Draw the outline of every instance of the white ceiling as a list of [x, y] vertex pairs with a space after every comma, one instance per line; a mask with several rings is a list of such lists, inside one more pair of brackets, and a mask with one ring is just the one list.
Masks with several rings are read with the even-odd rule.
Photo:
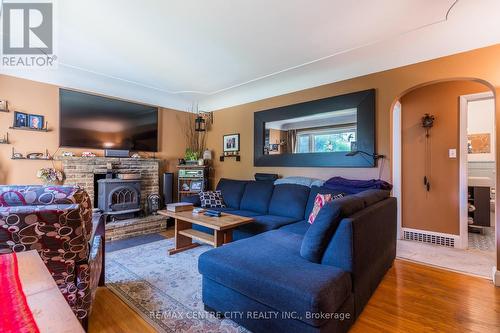
[[2, 73], [162, 106], [185, 110], [195, 101], [205, 110], [214, 110], [430, 59], [493, 44], [500, 42], [500, 0], [461, 0], [450, 10], [455, 0], [209, 0], [105, 0], [56, 0], [58, 70], [26, 71], [0, 69]]

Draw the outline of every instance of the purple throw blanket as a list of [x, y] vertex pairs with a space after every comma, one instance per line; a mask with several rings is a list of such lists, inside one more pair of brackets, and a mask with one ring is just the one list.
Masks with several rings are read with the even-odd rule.
[[354, 194], [370, 189], [392, 190], [392, 185], [385, 181], [379, 179], [365, 180], [359, 180], [347, 179], [340, 177], [333, 177], [328, 180], [324, 183], [323, 187], [332, 190], [346, 193], [347, 194]]

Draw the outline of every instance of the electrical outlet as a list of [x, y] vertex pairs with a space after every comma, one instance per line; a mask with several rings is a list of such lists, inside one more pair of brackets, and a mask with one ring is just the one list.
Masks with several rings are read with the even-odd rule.
[[449, 149], [449, 158], [456, 158], [457, 156], [457, 150], [455, 149]]

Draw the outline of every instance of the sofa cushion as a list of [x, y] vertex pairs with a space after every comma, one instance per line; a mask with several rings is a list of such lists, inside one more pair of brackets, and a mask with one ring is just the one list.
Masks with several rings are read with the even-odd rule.
[[305, 220], [303, 220], [298, 222], [286, 225], [280, 228], [280, 230], [283, 230], [292, 233], [300, 235], [304, 235], [311, 225]]
[[253, 234], [254, 235], [271, 230], [277, 229], [284, 225], [291, 224], [298, 221], [296, 218], [272, 215], [264, 215], [262, 216], [256, 216], [252, 218], [254, 218], [254, 222], [239, 227], [238, 229], [249, 234]]
[[366, 207], [370, 206], [389, 197], [390, 195], [390, 191], [386, 190], [375, 189], [371, 189], [352, 195], [363, 200]]
[[301, 185], [309, 187], [316, 186], [322, 186], [324, 182], [324, 180], [319, 179], [315, 178], [305, 177], [296, 176], [294, 177], [287, 177], [275, 180], [275, 185], [286, 184], [294, 184]]
[[231, 213], [237, 209], [226, 207], [216, 207], [214, 208], [210, 208], [210, 210], [215, 211]]
[[341, 210], [339, 205], [332, 201], [326, 203], [320, 210], [314, 222], [305, 234], [302, 242], [300, 252], [301, 256], [310, 261], [315, 263], [319, 263], [327, 246], [336, 230], [341, 219]]
[[269, 208], [269, 214], [296, 218], [298, 220], [303, 219], [305, 207], [309, 196], [310, 187], [292, 184], [282, 184], [280, 185], [275, 185]]
[[241, 200], [247, 181], [226, 179], [222, 178], [219, 182], [217, 186], [217, 190], [220, 190], [224, 199], [225, 205], [231, 208], [239, 209]]
[[348, 217], [364, 209], [365, 207], [365, 200], [356, 196], [353, 195], [349, 195], [335, 200], [335, 204], [339, 205], [341, 212], [341, 216], [344, 217]]
[[199, 192], [200, 201], [202, 209], [203, 208], [224, 208], [226, 207], [224, 203], [221, 191], [202, 191], [204, 192]]
[[233, 210], [229, 212], [228, 213], [241, 216], [247, 217], [251, 217], [258, 216], [259, 214], [259, 213], [247, 210]]
[[317, 216], [321, 209], [326, 203], [331, 202], [334, 200], [344, 197], [344, 194], [342, 193], [334, 195], [330, 194], [319, 194], [319, 192], [316, 196], [313, 208], [308, 218], [308, 223], [313, 224]]
[[315, 201], [317, 194], [324, 194], [322, 195], [328, 194], [332, 195], [332, 197], [344, 193], [337, 191], [333, 191], [324, 187], [312, 186], [310, 190], [309, 196], [307, 202], [305, 210], [304, 219], [308, 219], [313, 209]]
[[351, 294], [351, 279], [349, 274], [336, 267], [314, 264], [301, 257], [299, 251], [302, 237], [282, 230], [274, 230], [253, 237], [228, 244], [222, 247], [210, 250], [201, 255], [198, 262], [199, 270], [203, 276], [234, 290], [256, 301], [266, 305], [278, 311], [288, 311], [297, 313], [301, 320], [311, 325], [319, 326], [324, 323], [325, 319], [305, 317], [305, 313], [334, 313]]
[[274, 185], [272, 181], [249, 181], [246, 186], [240, 203], [240, 209], [254, 211], [263, 214], [267, 214], [270, 199], [273, 193]]

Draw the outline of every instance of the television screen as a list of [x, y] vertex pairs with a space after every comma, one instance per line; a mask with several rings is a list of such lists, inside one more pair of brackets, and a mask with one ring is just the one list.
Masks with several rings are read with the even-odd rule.
[[60, 89], [60, 147], [75, 147], [99, 149], [111, 149], [137, 151], [149, 151], [154, 152], [158, 150], [158, 109], [154, 107], [68, 90]]

